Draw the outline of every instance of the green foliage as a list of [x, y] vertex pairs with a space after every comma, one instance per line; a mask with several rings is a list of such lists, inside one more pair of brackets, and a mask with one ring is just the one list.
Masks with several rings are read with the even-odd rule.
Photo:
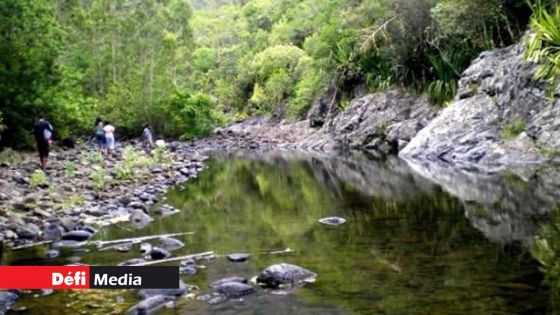
[[501, 134], [503, 139], [511, 139], [515, 138], [524, 131], [525, 127], [525, 122], [519, 119], [512, 122], [504, 124], [502, 128]]
[[538, 0], [536, 4], [532, 7], [533, 13], [530, 24], [533, 31], [527, 42], [527, 58], [542, 65], [535, 75], [535, 79], [545, 79], [554, 88], [558, 84], [560, 75], [560, 4], [554, 3], [553, 5], [547, 6], [543, 0]]
[[30, 185], [33, 187], [40, 187], [48, 185], [49, 181], [47, 175], [41, 170], [37, 170], [32, 173], [32, 174], [30, 178]]
[[166, 133], [175, 136], [179, 136], [183, 139], [193, 139], [207, 135], [211, 132], [216, 125], [220, 124], [220, 118], [216, 113], [214, 109], [214, 102], [209, 96], [202, 93], [191, 94], [188, 90], [176, 90], [164, 104], [165, 111], [169, 118]]
[[88, 151], [85, 156], [84, 158], [87, 163], [92, 164], [99, 164], [103, 162], [104, 160], [103, 154], [99, 151]]
[[89, 176], [93, 183], [96, 189], [103, 191], [105, 188], [108, 182], [107, 177], [107, 173], [105, 169], [98, 167], [92, 170]]
[[77, 194], [73, 194], [62, 200], [61, 205], [64, 210], [67, 210], [77, 206], [83, 205], [85, 202], [85, 197], [81, 195]]
[[74, 177], [76, 171], [76, 167], [74, 163], [69, 161], [65, 163], [63, 168], [64, 172], [64, 176], [67, 178], [71, 178]]
[[0, 162], [4, 162], [12, 164], [17, 164], [23, 161], [23, 157], [20, 153], [15, 151], [10, 148], [3, 149], [5, 150], [0, 151]]

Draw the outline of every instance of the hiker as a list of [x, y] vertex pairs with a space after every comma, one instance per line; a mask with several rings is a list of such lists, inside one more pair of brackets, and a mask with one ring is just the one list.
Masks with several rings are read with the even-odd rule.
[[105, 146], [105, 136], [103, 128], [103, 123], [100, 117], [97, 117], [95, 123], [95, 139], [97, 143], [100, 148], [104, 148]]
[[111, 154], [114, 149], [115, 145], [115, 140], [114, 135], [115, 129], [108, 120], [105, 124], [103, 128], [105, 144], [106, 153]]
[[147, 154], [151, 154], [151, 151], [154, 146], [153, 139], [153, 134], [151, 129], [149, 125], [145, 123], [142, 135], [144, 148]]
[[38, 120], [33, 127], [33, 131], [37, 144], [37, 148], [39, 153], [41, 169], [45, 170], [47, 165], [50, 147], [52, 143], [52, 139], [53, 127], [49, 122], [45, 120], [43, 115], [41, 115]]

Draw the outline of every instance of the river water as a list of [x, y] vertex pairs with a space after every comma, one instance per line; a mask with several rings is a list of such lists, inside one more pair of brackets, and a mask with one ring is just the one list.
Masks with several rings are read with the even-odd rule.
[[[541, 223], [546, 221], [546, 199], [541, 190], [528, 188], [513, 175], [475, 179], [471, 176], [449, 175], [439, 177], [440, 185], [421, 176], [404, 162], [397, 159], [377, 161], [364, 156], [324, 156], [292, 153], [252, 154], [215, 154], [199, 178], [167, 193], [166, 202], [182, 210], [179, 214], [157, 220], [139, 231], [126, 224], [101, 229], [95, 239], [115, 239], [135, 236], [191, 231], [195, 233], [179, 238], [187, 244], [173, 255], [183, 255], [211, 250], [220, 255], [243, 251], [253, 255], [247, 263], [233, 263], [219, 256], [214, 260], [198, 262], [201, 266], [196, 275], [182, 277], [184, 282], [198, 287], [196, 294], [206, 294], [210, 282], [230, 276], [254, 277], [268, 265], [283, 262], [296, 264], [318, 273], [317, 281], [290, 291], [273, 292], [261, 290], [250, 296], [213, 305], [194, 299], [178, 299], [175, 308], [161, 310], [156, 314], [539, 314], [553, 312], [549, 291], [542, 285], [543, 277], [529, 250], [531, 242]], [[58, 291], [42, 297], [40, 291], [25, 292], [10, 314], [120, 314], [139, 301], [132, 290]], [[66, 251], [57, 259], [48, 261], [43, 258], [48, 248], [5, 253], [2, 264], [25, 265], [66, 264], [70, 256], [77, 256], [86, 264], [114, 265], [127, 259], [141, 256], [136, 248], [131, 253], [98, 252], [92, 247], [84, 254]], [[319, 218], [338, 215], [348, 220], [342, 226], [329, 226], [318, 223]], [[275, 255], [269, 252], [289, 249], [291, 253]]]

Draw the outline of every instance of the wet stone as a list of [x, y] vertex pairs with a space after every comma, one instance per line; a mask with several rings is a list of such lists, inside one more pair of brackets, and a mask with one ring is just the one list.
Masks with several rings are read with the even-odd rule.
[[255, 289], [251, 286], [247, 284], [235, 282], [228, 282], [220, 285], [215, 288], [217, 292], [224, 295], [229, 298], [237, 298], [254, 293]]
[[267, 267], [257, 278], [257, 282], [267, 287], [275, 288], [283, 284], [293, 284], [300, 283], [317, 276], [317, 274], [311, 271], [296, 265], [288, 264], [282, 263], [284, 264], [278, 264]]
[[52, 250], [47, 251], [46, 256], [47, 259], [53, 259], [58, 257], [60, 253], [59, 254], [59, 250], [55, 249], [50, 249]]
[[127, 266], [141, 264], [147, 262], [145, 259], [141, 258], [134, 258], [122, 262], [117, 265], [120, 266]]
[[157, 247], [153, 247], [149, 254], [150, 258], [154, 260], [158, 260], [167, 258], [171, 256], [171, 253], [167, 250], [163, 248]]
[[227, 255], [227, 259], [232, 262], [245, 262], [249, 260], [251, 256], [250, 254], [246, 253], [232, 253], [234, 254]]
[[241, 277], [228, 277], [230, 278], [226, 278], [215, 281], [210, 284], [210, 287], [215, 288], [216, 288], [227, 283], [236, 283], [247, 284], [248, 282], [249, 281], [245, 278]]
[[161, 296], [163, 295], [156, 295], [158, 296], [153, 296], [144, 300], [127, 310], [126, 315], [143, 315], [150, 314], [164, 307], [166, 303], [172, 299], [171, 297]]
[[164, 238], [159, 238], [160, 246], [161, 247], [169, 251], [171, 251], [179, 249], [185, 246], [186, 245], [182, 242], [174, 238], [168, 237]]
[[62, 235], [61, 239], [67, 241], [72, 241], [81, 242], [86, 241], [92, 238], [93, 234], [88, 231], [82, 230], [75, 230], [66, 233]]
[[328, 225], [340, 225], [345, 223], [347, 221], [343, 218], [339, 217], [327, 217], [319, 220], [320, 223]]

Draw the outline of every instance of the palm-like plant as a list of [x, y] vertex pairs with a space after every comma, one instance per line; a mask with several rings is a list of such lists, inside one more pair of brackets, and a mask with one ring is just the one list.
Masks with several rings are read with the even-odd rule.
[[556, 3], [549, 6], [544, 5], [542, 0], [538, 0], [532, 7], [534, 13], [531, 19], [531, 26], [534, 32], [527, 42], [527, 58], [542, 65], [535, 74], [535, 79], [542, 79], [548, 81], [553, 88], [558, 84], [558, 80], [560, 76], [560, 4]]

